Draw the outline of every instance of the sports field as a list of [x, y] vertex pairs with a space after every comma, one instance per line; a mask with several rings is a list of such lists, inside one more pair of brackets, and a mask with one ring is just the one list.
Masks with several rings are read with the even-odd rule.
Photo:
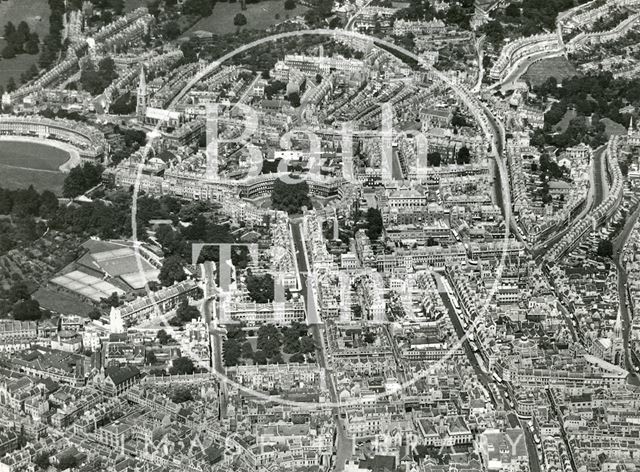
[[84, 296], [94, 301], [99, 301], [103, 298], [107, 298], [114, 292], [119, 295], [123, 295], [124, 291], [109, 283], [103, 280], [88, 274], [76, 270], [66, 274], [58, 276], [52, 279], [51, 282], [66, 289]]
[[157, 281], [159, 270], [156, 269], [142, 257], [138, 257], [132, 248], [120, 248], [91, 254], [91, 256], [97, 266], [112, 277], [119, 277], [123, 280], [130, 286], [135, 289], [143, 288], [146, 283], [150, 281]]
[[146, 260], [142, 255], [138, 256], [133, 248], [101, 241], [102, 244], [92, 245], [83, 244], [90, 252], [79, 259], [78, 263], [98, 273], [105, 274], [113, 278], [119, 278], [133, 289], [140, 289], [144, 287], [147, 282], [158, 280], [159, 270]]
[[37, 190], [50, 190], [57, 194], [61, 194], [62, 187], [65, 175], [58, 170], [59, 166], [69, 159], [69, 154], [60, 149], [42, 144], [24, 142], [0, 141], [0, 187], [14, 189], [27, 187], [32, 184]]

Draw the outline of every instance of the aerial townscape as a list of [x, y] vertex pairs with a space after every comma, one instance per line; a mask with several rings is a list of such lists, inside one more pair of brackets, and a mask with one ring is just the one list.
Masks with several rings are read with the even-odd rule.
[[640, 472], [640, 0], [0, 0], [0, 472], [74, 471], [79, 472]]

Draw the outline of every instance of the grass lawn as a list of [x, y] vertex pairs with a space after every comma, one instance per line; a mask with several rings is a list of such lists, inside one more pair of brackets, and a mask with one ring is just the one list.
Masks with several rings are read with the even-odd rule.
[[554, 127], [554, 131], [562, 133], [569, 127], [570, 121], [574, 119], [577, 115], [575, 110], [570, 109], [566, 111], [565, 115], [563, 117]]
[[41, 287], [33, 294], [33, 298], [37, 300], [42, 308], [50, 310], [56, 313], [65, 314], [87, 315], [93, 308], [90, 304], [84, 302], [71, 295], [51, 290], [47, 288]]
[[[16, 26], [23, 20], [27, 22], [31, 31], [38, 33], [41, 41], [48, 32], [50, 11], [47, 0], [9, 0], [7, 1], [0, 1], [0, 36], [4, 34], [4, 27], [10, 20]], [[18, 83], [21, 73], [28, 69], [31, 65], [37, 62], [38, 55], [22, 54], [12, 59], [0, 59], [0, 85], [5, 86], [11, 76]], [[0, 40], [0, 50], [4, 48], [6, 44], [4, 40]]]
[[[0, 59], [0, 86], [7, 88], [6, 87], [9, 81], [9, 79], [13, 77], [15, 84], [19, 86], [19, 82], [21, 74], [30, 68], [33, 64], [37, 64], [39, 55], [22, 54], [10, 59]], [[5, 47], [6, 43], [4, 40], [0, 40], [0, 51]]]
[[125, 0], [125, 12], [129, 12], [141, 7], [147, 6], [148, 3], [147, 0]]
[[[49, 25], [48, 21], [50, 13], [50, 9], [47, 0], [8, 0], [0, 2], [0, 25], [3, 29], [6, 22], [12, 21], [16, 27], [20, 21], [27, 21], [31, 31], [35, 31], [39, 35], [41, 40], [47, 34]], [[3, 30], [0, 35], [4, 34]]]
[[527, 71], [524, 76], [525, 79], [529, 79], [534, 86], [540, 85], [549, 77], [554, 76], [559, 82], [563, 79], [577, 74], [576, 69], [565, 57], [557, 57], [539, 61], [533, 64]]
[[32, 184], [37, 191], [49, 190], [60, 196], [62, 191], [65, 175], [59, 172], [43, 171], [11, 167], [0, 164], [0, 187], [4, 188], [13, 189], [27, 188]]
[[[240, 2], [231, 3], [229, 2], [216, 2], [212, 15], [197, 22], [194, 26], [190, 28], [189, 32], [198, 31], [207, 31], [219, 35], [237, 32], [237, 28], [233, 23], [234, 18], [237, 13], [243, 13], [247, 19], [247, 24], [242, 29], [250, 29], [261, 30], [287, 19], [287, 17], [292, 18], [304, 14], [308, 8], [298, 4], [294, 10], [284, 10], [284, 0], [271, 0], [262, 2], [255, 4], [248, 4], [246, 10], [242, 12]], [[276, 19], [276, 15], [279, 15], [279, 19]]]
[[68, 153], [56, 148], [30, 143], [3, 141], [0, 145], [0, 187], [13, 189], [25, 188], [32, 184], [39, 191], [50, 190], [57, 194], [61, 194], [65, 175], [58, 171], [58, 167], [69, 159]]
[[627, 133], [627, 129], [622, 125], [608, 118], [604, 118], [600, 120], [605, 126], [605, 134], [608, 138], [612, 135], [623, 135]]

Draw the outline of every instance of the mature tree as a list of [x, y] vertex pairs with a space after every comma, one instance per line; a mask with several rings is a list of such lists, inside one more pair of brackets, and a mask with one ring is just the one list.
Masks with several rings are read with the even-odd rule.
[[4, 30], [4, 37], [6, 38], [10, 38], [14, 36], [16, 32], [16, 28], [12, 21], [10, 21], [5, 25]]
[[151, 365], [155, 364], [157, 362], [157, 358], [153, 350], [147, 350], [145, 353], [145, 360], [146, 364]]
[[39, 45], [40, 43], [39, 37], [37, 33], [31, 33], [29, 38], [24, 44], [24, 49], [25, 53], [32, 55], [38, 54], [40, 51]]
[[184, 402], [194, 400], [193, 395], [191, 391], [188, 387], [179, 387], [172, 392], [170, 397], [173, 402], [177, 404], [184, 403]]
[[21, 321], [36, 321], [41, 319], [42, 313], [38, 301], [31, 299], [20, 301], [13, 305], [12, 311], [15, 319]]
[[457, 164], [469, 164], [471, 160], [470, 152], [468, 148], [466, 146], [462, 146], [457, 152], [456, 161]]
[[373, 208], [369, 208], [366, 215], [367, 227], [367, 234], [369, 238], [373, 241], [379, 239], [382, 233], [383, 229], [383, 222], [381, 213], [379, 209]]
[[185, 63], [192, 63], [198, 61], [198, 49], [197, 45], [193, 39], [189, 39], [188, 41], [184, 42], [180, 46], [180, 48], [183, 53], [183, 57], [182, 61]]
[[234, 339], [240, 343], [243, 343], [246, 339], [246, 332], [242, 329], [244, 325], [240, 324], [241, 325], [227, 325], [226, 328], [227, 333], [226, 336], [230, 339]]
[[601, 239], [598, 244], [597, 252], [598, 256], [605, 257], [612, 257], [613, 253], [613, 244], [611, 240], [607, 239]]
[[243, 358], [248, 359], [253, 359], [254, 353], [251, 343], [247, 341], [242, 344], [241, 349], [241, 354]]
[[58, 463], [57, 466], [58, 470], [62, 470], [62, 471], [72, 469], [78, 466], [78, 461], [75, 456], [74, 456], [70, 454], [69, 455], [65, 455], [60, 458]]
[[285, 0], [284, 5], [285, 10], [292, 10], [296, 8], [296, 1], [294, 0]]
[[163, 285], [170, 286], [177, 282], [182, 281], [186, 279], [186, 274], [184, 270], [184, 261], [181, 257], [174, 255], [165, 258], [162, 265], [158, 278]]
[[38, 215], [41, 202], [40, 196], [31, 184], [28, 189], [19, 189], [14, 192], [12, 198], [13, 202], [12, 209], [12, 214], [23, 217], [26, 216], [36, 216]]
[[40, 204], [39, 213], [41, 217], [46, 219], [55, 216], [56, 212], [58, 208], [58, 199], [56, 195], [52, 192], [48, 190], [44, 190], [40, 196]]
[[263, 365], [267, 364], [268, 360], [268, 357], [266, 353], [262, 350], [259, 349], [255, 351], [253, 358], [254, 362], [259, 365]]
[[505, 14], [510, 17], [515, 18], [520, 17], [520, 8], [517, 4], [513, 3], [510, 3], [505, 9]]
[[301, 104], [300, 97], [299, 93], [295, 92], [293, 92], [286, 97], [294, 108], [298, 108]]
[[303, 354], [301, 353], [295, 353], [289, 358], [289, 362], [292, 363], [303, 363], [305, 362], [305, 358]]
[[431, 152], [427, 154], [427, 161], [430, 166], [438, 167], [441, 163], [441, 155], [440, 153], [436, 151], [437, 152]]
[[170, 21], [165, 24], [163, 31], [163, 34], [166, 39], [171, 40], [175, 40], [180, 36], [181, 32], [179, 25], [176, 21]]
[[186, 357], [180, 357], [173, 360], [172, 366], [169, 370], [170, 373], [174, 375], [177, 374], [193, 374], [195, 371], [195, 367], [193, 362], [190, 358]]
[[281, 338], [281, 334], [278, 328], [270, 324], [265, 324], [260, 327], [258, 331], [257, 348], [264, 351], [267, 357], [271, 358], [277, 353], [279, 353], [282, 342]]
[[172, 341], [172, 337], [163, 329], [161, 329], [157, 332], [156, 337], [161, 345], [165, 345]]
[[489, 42], [498, 48], [502, 44], [505, 38], [504, 28], [501, 22], [497, 20], [491, 20], [486, 24], [482, 27], [482, 31], [486, 36]]
[[74, 198], [80, 195], [99, 184], [101, 180], [101, 176], [104, 169], [101, 164], [86, 163], [83, 165], [72, 168], [66, 177], [63, 186], [63, 196], [70, 198]]
[[0, 187], [0, 215], [7, 215], [11, 213], [13, 204], [13, 193], [9, 190], [4, 189]]
[[107, 306], [110, 307], [116, 307], [120, 306], [121, 302], [117, 292], [113, 292], [109, 297], [102, 298], [101, 301], [103, 303]]
[[13, 77], [10, 77], [7, 83], [6, 90], [9, 93], [11, 93], [15, 91], [17, 87], [15, 81]]
[[184, 3], [182, 8], [184, 13], [188, 15], [193, 15], [205, 17], [212, 15], [214, 2], [210, 0], [186, 0]]
[[180, 324], [187, 323], [195, 319], [199, 318], [200, 312], [198, 308], [189, 304], [187, 300], [184, 300], [177, 309], [176, 314], [177, 319]]
[[2, 53], [2, 57], [6, 59], [10, 59], [16, 57], [16, 50], [15, 46], [11, 43], [8, 43], [3, 49], [1, 55]]
[[315, 352], [316, 349], [316, 345], [314, 340], [313, 337], [309, 336], [303, 336], [300, 340], [300, 352], [304, 354]]
[[30, 299], [30, 291], [26, 283], [22, 280], [17, 282], [12, 285], [8, 292], [8, 301], [13, 304], [19, 301], [26, 300]]
[[293, 337], [285, 333], [284, 338], [284, 342], [283, 351], [288, 354], [292, 354], [300, 351], [300, 341], [297, 336]]
[[269, 274], [257, 275], [249, 274], [246, 279], [246, 285], [250, 298], [257, 303], [266, 303], [274, 300], [274, 278]]
[[50, 467], [49, 456], [46, 452], [43, 452], [38, 454], [35, 458], [33, 462], [42, 470], [46, 470]]
[[227, 338], [223, 344], [223, 358], [224, 362], [227, 367], [238, 365], [238, 363], [242, 355], [242, 349], [240, 344], [236, 340]]
[[239, 32], [241, 27], [246, 25], [247, 23], [247, 19], [245, 15], [241, 13], [239, 13], [235, 15], [234, 20], [234, 24], [237, 28], [238, 33]]
[[99, 310], [95, 308], [88, 313], [88, 317], [92, 320], [97, 320], [101, 318], [102, 316], [102, 312]]

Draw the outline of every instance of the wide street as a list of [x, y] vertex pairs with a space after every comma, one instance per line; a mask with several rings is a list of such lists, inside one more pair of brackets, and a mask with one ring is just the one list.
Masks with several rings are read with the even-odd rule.
[[[290, 222], [291, 233], [295, 251], [296, 265], [301, 284], [301, 295], [304, 299], [307, 316], [307, 323], [317, 346], [318, 362], [319, 367], [325, 371], [327, 386], [332, 404], [337, 404], [339, 399], [334, 376], [327, 358], [326, 340], [324, 331], [325, 327], [317, 309], [317, 304], [315, 282], [313, 275], [309, 270], [309, 258], [304, 238], [301, 218]], [[333, 470], [342, 471], [353, 450], [353, 440], [347, 436], [345, 421], [341, 418], [339, 408], [333, 407], [332, 412], [336, 425], [336, 452]]]
[[[223, 359], [222, 348], [224, 336], [221, 330], [218, 326], [218, 316], [216, 308], [216, 296], [217, 294], [215, 276], [215, 268], [214, 263], [209, 260], [200, 265], [204, 283], [204, 293], [202, 307], [202, 313], [210, 335], [209, 341], [210, 343], [211, 366], [218, 375], [219, 378], [223, 379], [226, 375], [222, 360]], [[227, 395], [226, 392], [226, 383], [222, 381], [220, 395], [220, 413], [223, 418], [226, 414]]]
[[[469, 362], [473, 368], [475, 373], [480, 381], [489, 393], [494, 405], [498, 409], [504, 409], [507, 413], [507, 417], [511, 428], [520, 428], [524, 431], [529, 458], [530, 470], [533, 472], [541, 472], [540, 464], [535, 443], [531, 433], [528, 429], [526, 424], [522, 424], [516, 413], [511, 407], [508, 400], [505, 396], [505, 392], [509, 390], [506, 383], [498, 383], [491, 374], [482, 370], [476, 353], [472, 350], [467, 337], [463, 342], [463, 347]], [[434, 273], [439, 292], [444, 304], [448, 311], [455, 330], [460, 340], [469, 334], [464, 329], [456, 311], [446, 291], [442, 282], [443, 275]], [[491, 387], [493, 385], [498, 388], [501, 396], [497, 399]]]

